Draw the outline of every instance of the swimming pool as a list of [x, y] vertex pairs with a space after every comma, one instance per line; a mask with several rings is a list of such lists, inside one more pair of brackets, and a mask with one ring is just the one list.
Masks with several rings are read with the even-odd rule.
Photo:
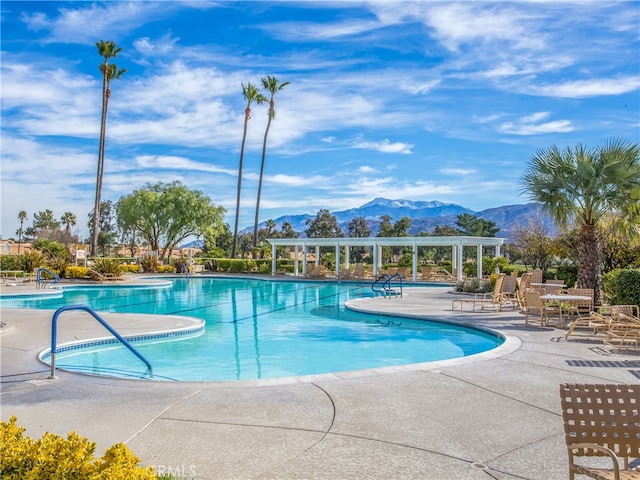
[[[153, 364], [154, 378], [180, 381], [261, 379], [307, 375], [419, 363], [460, 357], [482, 352], [499, 346], [504, 338], [490, 333], [444, 322], [415, 320], [397, 317], [359, 313], [343, 308], [347, 300], [372, 296], [369, 284], [350, 283], [273, 281], [211, 277], [207, 278], [175, 278], [170, 288], [131, 288], [121, 287], [65, 288], [63, 298], [19, 299], [2, 300], [2, 307], [54, 309], [71, 304], [85, 304], [99, 312], [142, 313], [184, 315], [201, 318], [206, 322], [203, 335], [164, 339], [159, 337], [134, 342], [135, 347]], [[146, 367], [122, 346], [115, 344], [75, 349], [57, 355], [57, 367], [93, 374], [147, 379]]]

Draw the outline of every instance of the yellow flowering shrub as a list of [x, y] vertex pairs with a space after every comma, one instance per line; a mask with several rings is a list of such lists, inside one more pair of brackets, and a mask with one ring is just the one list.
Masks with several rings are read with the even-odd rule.
[[121, 265], [121, 266], [123, 273], [138, 273], [142, 272], [142, 268], [140, 265], [136, 264], [123, 264], [125, 265]]
[[156, 480], [156, 476], [152, 467], [144, 468], [138, 467], [139, 459], [122, 443], [115, 444], [108, 449], [103, 457], [94, 460], [95, 443], [71, 431], [66, 439], [46, 431], [41, 438], [35, 441], [23, 434], [25, 428], [16, 425], [17, 418], [13, 415], [8, 422], [1, 422], [0, 429], [0, 470], [2, 479], [13, 480], [35, 480], [45, 478], [67, 478], [77, 480]]
[[89, 276], [89, 268], [80, 266], [68, 266], [65, 270], [65, 278], [70, 279], [80, 279], [85, 278]]

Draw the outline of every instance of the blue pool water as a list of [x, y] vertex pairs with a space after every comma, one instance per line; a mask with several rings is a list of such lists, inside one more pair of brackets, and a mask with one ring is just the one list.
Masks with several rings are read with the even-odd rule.
[[[134, 346], [153, 364], [154, 378], [181, 381], [259, 379], [306, 375], [426, 362], [461, 357], [492, 349], [504, 342], [501, 337], [485, 332], [443, 322], [412, 320], [396, 317], [372, 315], [345, 310], [344, 301], [372, 295], [369, 284], [273, 281], [223, 278], [175, 278], [171, 288], [136, 288], [114, 287], [65, 289], [62, 298], [25, 299], [19, 298], [1, 301], [3, 307], [52, 309], [71, 304], [86, 304], [98, 312], [170, 314], [197, 317], [206, 321], [204, 334], [173, 339], [152, 339], [133, 342]], [[146, 367], [128, 349], [116, 344], [76, 349], [57, 354], [57, 367], [99, 375], [147, 378]]]

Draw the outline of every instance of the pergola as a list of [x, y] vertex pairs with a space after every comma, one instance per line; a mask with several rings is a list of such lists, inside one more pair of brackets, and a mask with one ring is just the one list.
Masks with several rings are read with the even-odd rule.
[[299, 262], [302, 257], [302, 275], [307, 275], [307, 264], [306, 259], [310, 249], [315, 249], [316, 266], [318, 264], [320, 247], [331, 247], [335, 248], [336, 266], [335, 274], [338, 278], [341, 261], [341, 247], [345, 247], [345, 259], [344, 264], [348, 269], [350, 262], [350, 247], [370, 247], [373, 255], [373, 271], [374, 277], [380, 268], [381, 251], [382, 247], [411, 247], [412, 253], [412, 271], [413, 281], [417, 281], [418, 247], [426, 246], [433, 247], [451, 247], [454, 269], [457, 274], [458, 281], [462, 280], [463, 247], [476, 247], [477, 278], [482, 278], [482, 253], [483, 247], [495, 247], [495, 257], [500, 257], [500, 247], [506, 239], [490, 237], [451, 236], [423, 236], [419, 237], [363, 237], [325, 238], [278, 238], [266, 239], [272, 246], [272, 275], [276, 275], [276, 248], [282, 246], [294, 247], [294, 274], [299, 276]]

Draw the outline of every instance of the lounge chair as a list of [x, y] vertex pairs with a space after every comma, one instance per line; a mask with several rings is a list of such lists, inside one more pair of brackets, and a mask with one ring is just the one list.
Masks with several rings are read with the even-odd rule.
[[326, 268], [322, 265], [317, 265], [312, 271], [307, 273], [308, 278], [309, 277], [314, 278], [324, 277], [326, 272]]
[[638, 314], [638, 307], [634, 305], [626, 305], [624, 306], [611, 306], [611, 320], [608, 326], [607, 335], [603, 342], [606, 345], [617, 346], [619, 351], [622, 347], [640, 348], [640, 317]]
[[[605, 385], [583, 384], [561, 384], [560, 393], [566, 444], [569, 458], [569, 479], [573, 480], [576, 474], [585, 475], [598, 480], [628, 480], [640, 478], [640, 471], [629, 470], [630, 460], [640, 458], [640, 385]], [[604, 462], [596, 467], [592, 462], [589, 466], [576, 464], [576, 457], [606, 457], [610, 458], [609, 468], [604, 468]]]
[[101, 273], [95, 270], [91, 269], [88, 273], [91, 278], [100, 282], [115, 281], [119, 281], [124, 279], [121, 275], [112, 273]]
[[352, 274], [351, 270], [348, 268], [341, 268], [339, 272], [339, 278], [342, 279], [347, 279], [351, 278]]
[[356, 263], [354, 270], [352, 273], [353, 278], [360, 279], [364, 279], [365, 275], [365, 271], [362, 263]]

